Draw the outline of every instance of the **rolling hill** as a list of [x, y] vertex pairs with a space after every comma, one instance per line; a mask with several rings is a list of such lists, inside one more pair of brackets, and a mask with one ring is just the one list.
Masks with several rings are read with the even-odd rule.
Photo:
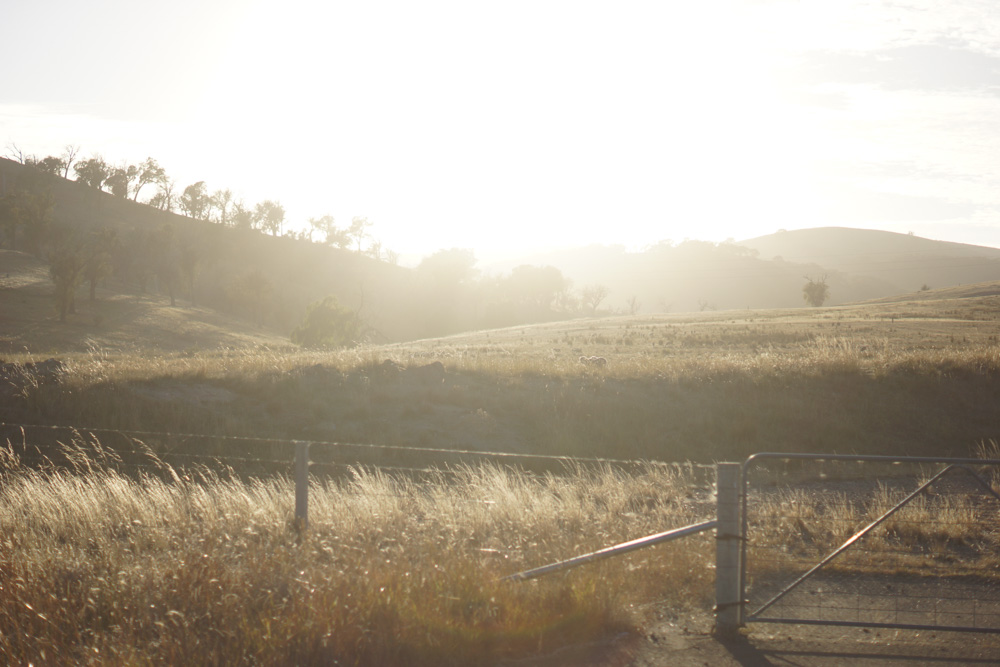
[[829, 227], [786, 231], [742, 241], [740, 245], [756, 250], [763, 259], [779, 257], [786, 262], [817, 265], [836, 273], [883, 281], [897, 293], [915, 292], [925, 287], [949, 287], [1000, 279], [1000, 249], [990, 247], [931, 240], [911, 235], [875, 230]]
[[[0, 255], [0, 275], [12, 273], [0, 286], [2, 344], [8, 352], [39, 346], [80, 350], [101, 340], [101, 345], [148, 344], [157, 349], [195, 349], [211, 340], [226, 340], [226, 329], [250, 340], [286, 341], [310, 304], [332, 295], [368, 323], [368, 342], [397, 342], [495, 327], [574, 318], [589, 313], [574, 297], [589, 285], [602, 285], [609, 291], [597, 314], [690, 312], [805, 307], [801, 292], [805, 279], [826, 277], [831, 292], [827, 306], [903, 297], [933, 288], [947, 288], [1000, 280], [1000, 249], [930, 240], [909, 235], [870, 230], [823, 228], [785, 231], [736, 243], [664, 242], [636, 253], [619, 246], [594, 246], [559, 251], [486, 267], [481, 281], [452, 278], [443, 280], [361, 254], [289, 237], [276, 237], [165, 212], [58, 177], [29, 172], [24, 165], [0, 158], [0, 197], [28, 183], [52, 194], [51, 224], [82, 238], [104, 227], [115, 231], [115, 273], [102, 279], [94, 302], [78, 297], [79, 312], [58, 332], [42, 333], [54, 315], [47, 260], [51, 247], [34, 248], [32, 256], [13, 251], [28, 248], [25, 237], [4, 233], [5, 252]], [[556, 266], [572, 283], [572, 294], [541, 308], [519, 309], [502, 289], [503, 273], [523, 264]], [[179, 311], [158, 316], [174, 322], [148, 335], [138, 330], [139, 312], [151, 312], [171, 301]], [[184, 278], [161, 271], [166, 260], [183, 269]]]

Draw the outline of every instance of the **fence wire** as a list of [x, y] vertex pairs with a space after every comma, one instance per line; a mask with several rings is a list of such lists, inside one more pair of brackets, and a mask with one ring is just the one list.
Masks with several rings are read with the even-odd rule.
[[[385, 447], [310, 441], [309, 530], [318, 542], [347, 540], [342, 526], [353, 520], [364, 547], [396, 553], [405, 538], [460, 545], [473, 559], [499, 560], [511, 572], [677, 527], [697, 523], [711, 516], [710, 466], [585, 457], [534, 456], [519, 453], [390, 448], [412, 457], [417, 466], [374, 463], [355, 453], [386, 451]], [[0, 443], [17, 456], [23, 469], [84, 474], [102, 469], [137, 478], [155, 476], [169, 482], [208, 488], [216, 482], [235, 480], [255, 499], [254, 484], [262, 479], [293, 507], [295, 440], [3, 424]], [[225, 512], [210, 505], [198, 509], [200, 520], [223, 521]], [[606, 488], [577, 483], [588, 476], [608, 482]], [[619, 566], [628, 568], [650, 555], [636, 553]], [[685, 480], [683, 484], [669, 484], [673, 478]], [[330, 452], [346, 455], [334, 460]]]
[[946, 461], [882, 459], [878, 457], [781, 458], [777, 455], [749, 461], [745, 468], [745, 546], [744, 567], [745, 613], [747, 621], [1000, 632], [1000, 465], [998, 461], [976, 461], [961, 465]]

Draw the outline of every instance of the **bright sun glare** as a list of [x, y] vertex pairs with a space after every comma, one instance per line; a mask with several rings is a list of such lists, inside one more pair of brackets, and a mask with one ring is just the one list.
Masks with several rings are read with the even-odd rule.
[[365, 215], [384, 231], [388, 245], [423, 252], [450, 246], [475, 248], [481, 253], [504, 248], [574, 244], [603, 239], [621, 218], [635, 225], [626, 246], [687, 237], [723, 240], [738, 219], [750, 235], [802, 221], [815, 212], [809, 209], [809, 119], [784, 103], [772, 70], [774, 56], [732, 8], [733, 21], [719, 21], [718, 8], [662, 5], [610, 12], [584, 5], [533, 6], [531, 10], [473, 10], [460, 5], [438, 12], [395, 6], [391, 15], [341, 7], [312, 10], [258, 5], [244, 20], [195, 109], [202, 132], [194, 142], [233, 159], [230, 180], [256, 192], [282, 191], [296, 223], [330, 212], [345, 223], [352, 215]]
[[[921, 63], [891, 50], [914, 45], [957, 58], [941, 71], [961, 73], [969, 57], [991, 83], [989, 49], [995, 30], [975, 5], [905, 11], [891, 3], [733, 0], [720, 3], [631, 2], [614, 6], [579, 2], [316, 3], [300, 0], [281, 3], [177, 0], [198, 9], [198, 21], [190, 21], [180, 6], [167, 15], [139, 6], [127, 21], [159, 30], [125, 30], [125, 20], [100, 22], [73, 3], [64, 3], [67, 40], [77, 25], [95, 34], [95, 60], [110, 60], [121, 50], [142, 55], [100, 81], [61, 55], [62, 81], [39, 90], [34, 76], [13, 83], [32, 90], [23, 103], [0, 106], [8, 137], [33, 152], [58, 154], [68, 142], [117, 162], [156, 158], [181, 188], [203, 179], [210, 190], [229, 188], [250, 204], [273, 198], [286, 207], [287, 228], [304, 229], [309, 218], [331, 214], [342, 227], [365, 215], [382, 245], [414, 258], [448, 247], [473, 248], [479, 258], [556, 246], [617, 243], [634, 248], [664, 239], [741, 240], [782, 229], [835, 225], [948, 230], [955, 240], [986, 243], [1000, 215], [996, 202], [997, 98], [973, 86], [940, 88], [919, 79], [864, 78], [892, 57], [912, 68]], [[956, 29], [969, 48], [939, 46]], [[938, 218], [921, 208], [927, 198], [936, 198]], [[870, 206], [897, 196], [898, 208]], [[33, 14], [20, 6], [14, 17], [27, 22]]]

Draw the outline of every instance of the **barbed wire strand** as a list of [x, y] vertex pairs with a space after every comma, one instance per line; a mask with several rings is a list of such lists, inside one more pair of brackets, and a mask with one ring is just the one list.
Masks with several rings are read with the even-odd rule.
[[0, 422], [0, 428], [29, 429], [72, 431], [79, 433], [112, 433], [132, 437], [154, 437], [174, 439], [211, 439], [225, 441], [263, 443], [278, 443], [290, 445], [304, 444], [308, 445], [335, 448], [352, 448], [384, 450], [430, 454], [476, 456], [492, 458], [524, 459], [557, 462], [609, 464], [614, 465], [648, 465], [670, 467], [681, 469], [698, 469], [715, 470], [715, 465], [686, 462], [667, 462], [650, 459], [622, 459], [598, 457], [585, 457], [565, 455], [538, 454], [484, 450], [421, 447], [402, 445], [392, 445], [368, 443], [350, 443], [304, 439], [288, 439], [254, 436], [236, 436], [148, 431], [33, 424], [15, 424]]

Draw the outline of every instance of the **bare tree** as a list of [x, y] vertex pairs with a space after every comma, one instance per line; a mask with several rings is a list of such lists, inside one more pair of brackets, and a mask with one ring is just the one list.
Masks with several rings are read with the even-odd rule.
[[67, 144], [64, 149], [62, 157], [64, 167], [62, 176], [67, 179], [69, 178], [68, 174], [80, 151], [80, 147], [71, 144]]
[[218, 212], [218, 222], [225, 226], [229, 226], [229, 214], [233, 201], [233, 193], [229, 188], [217, 190], [211, 195], [211, 204], [213, 209]]
[[581, 292], [581, 303], [595, 315], [600, 304], [606, 299], [610, 292], [606, 286], [598, 284], [585, 286]]
[[158, 187], [158, 192], [146, 203], [162, 211], [173, 212], [176, 198], [175, 193], [176, 181], [165, 177], [157, 183]]
[[32, 156], [24, 152], [15, 142], [11, 141], [6, 145], [7, 157], [23, 165], [28, 164], [32, 161]]
[[352, 219], [351, 225], [347, 232], [348, 236], [356, 241], [357, 245], [357, 252], [361, 253], [361, 246], [363, 239], [368, 238], [367, 228], [371, 226], [371, 224], [366, 217], [359, 217], [357, 216]]

